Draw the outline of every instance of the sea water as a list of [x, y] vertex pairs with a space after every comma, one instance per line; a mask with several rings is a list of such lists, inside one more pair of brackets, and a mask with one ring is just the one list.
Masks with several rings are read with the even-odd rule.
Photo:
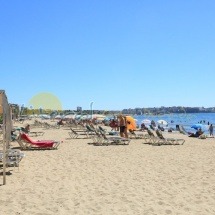
[[[177, 114], [173, 113], [175, 114], [154, 115], [135, 115], [134, 117], [137, 121], [137, 125], [138, 123], [139, 127], [144, 119], [154, 120], [157, 125], [157, 123], [158, 120], [164, 120], [168, 122], [168, 126], [165, 128], [176, 128], [176, 125], [183, 125], [186, 130], [189, 131], [194, 132], [195, 130], [190, 127], [193, 125], [199, 123], [206, 125], [206, 129], [208, 124], [213, 124], [215, 127], [215, 113], [185, 113]], [[207, 129], [205, 132], [207, 133]]]

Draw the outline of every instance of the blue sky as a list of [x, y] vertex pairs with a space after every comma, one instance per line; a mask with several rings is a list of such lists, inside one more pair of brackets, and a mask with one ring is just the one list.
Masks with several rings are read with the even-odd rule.
[[0, 61], [1, 89], [5, 90], [10, 103], [25, 104], [34, 96], [44, 92], [53, 94], [60, 100], [64, 109], [75, 109], [78, 105], [85, 109], [90, 109], [90, 102], [94, 101], [94, 109], [115, 110], [120, 110], [124, 108], [174, 106], [199, 106], [210, 107], [215, 106], [214, 100], [215, 64], [215, 0], [204, 1], [198, 0], [116, 0], [30, 0], [0, 0]]

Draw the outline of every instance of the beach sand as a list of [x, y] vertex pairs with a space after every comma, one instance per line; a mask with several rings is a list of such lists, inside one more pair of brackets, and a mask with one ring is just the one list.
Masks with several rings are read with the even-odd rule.
[[[41, 130], [46, 132], [43, 137], [31, 137], [35, 139], [51, 139], [63, 141], [57, 150], [38, 150], [24, 151], [26, 156], [20, 163], [20, 168], [12, 167], [8, 168], [10, 175], [7, 176], [7, 184], [0, 187], [0, 214], [5, 215], [42, 215], [95, 214], [108, 215], [121, 214], [162, 215], [166, 214], [199, 215], [211, 215], [215, 214], [215, 138], [202, 139], [190, 138], [185, 135], [174, 133], [163, 133], [167, 137], [186, 138], [184, 145], [177, 145], [155, 146], [144, 144], [142, 139], [132, 139], [129, 145], [94, 146], [91, 139], [70, 139], [68, 131], [63, 128], [57, 129], [49, 129], [35, 128], [31, 131]], [[12, 147], [18, 147], [17, 142], [12, 142]]]

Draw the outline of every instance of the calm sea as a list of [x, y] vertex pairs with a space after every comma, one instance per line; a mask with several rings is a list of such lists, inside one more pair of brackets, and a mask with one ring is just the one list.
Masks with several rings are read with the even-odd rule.
[[209, 121], [209, 123], [215, 125], [215, 113], [192, 113], [186, 114], [188, 113], [185, 113], [181, 114], [174, 114], [156, 115], [137, 115], [133, 117], [137, 120], [137, 124], [140, 125], [142, 121], [142, 120], [146, 119], [153, 120], [156, 122], [161, 119], [167, 121], [168, 123], [168, 127], [176, 128], [176, 125], [183, 125], [187, 131], [192, 131], [194, 130], [190, 127], [194, 124], [201, 123], [207, 125]]

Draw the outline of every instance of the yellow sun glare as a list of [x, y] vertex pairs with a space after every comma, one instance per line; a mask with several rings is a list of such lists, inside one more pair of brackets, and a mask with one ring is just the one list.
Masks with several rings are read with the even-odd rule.
[[59, 99], [54, 95], [50, 93], [47, 93], [43, 92], [45, 93], [40, 93], [34, 96], [30, 99], [28, 103], [29, 103], [28, 106], [32, 106], [34, 110], [35, 109], [39, 109], [40, 108], [45, 109], [58, 110], [62, 110], [62, 105]]

